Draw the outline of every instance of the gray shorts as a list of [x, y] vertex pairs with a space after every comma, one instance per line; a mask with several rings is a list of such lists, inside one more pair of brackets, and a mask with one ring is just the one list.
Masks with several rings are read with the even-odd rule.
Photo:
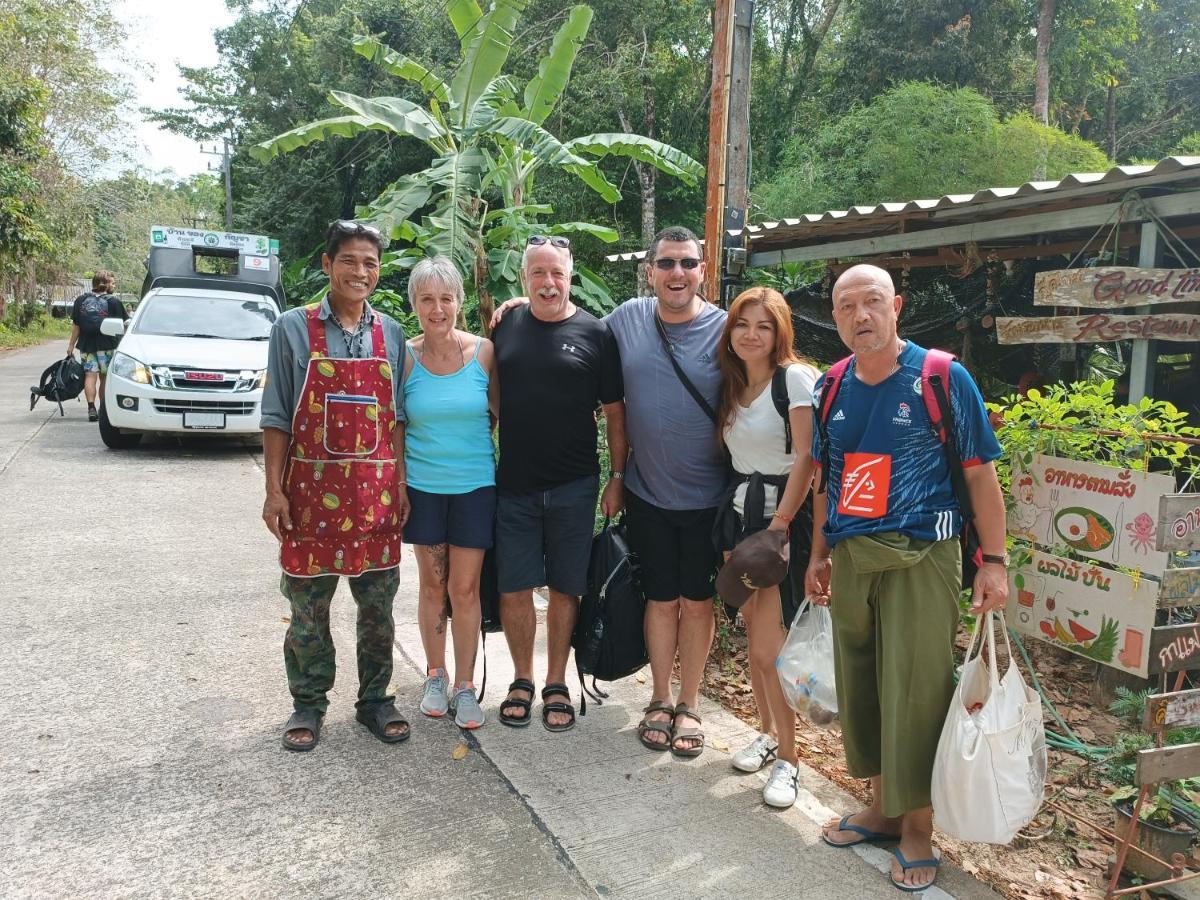
[[522, 494], [500, 494], [497, 499], [495, 540], [499, 590], [503, 593], [513, 593], [545, 585], [563, 594], [581, 596], [585, 591], [599, 485], [599, 475], [590, 475], [544, 491]]

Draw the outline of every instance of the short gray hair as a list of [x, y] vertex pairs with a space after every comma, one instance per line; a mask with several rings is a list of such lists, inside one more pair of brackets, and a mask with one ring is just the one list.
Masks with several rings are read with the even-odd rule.
[[442, 256], [426, 257], [418, 262], [411, 272], [408, 283], [408, 297], [410, 306], [414, 306], [419, 291], [431, 282], [437, 282], [453, 291], [461, 308], [465, 300], [465, 293], [463, 279], [455, 263], [449, 258]]
[[528, 263], [530, 252], [544, 246], [550, 246], [557, 251], [565, 251], [568, 258], [568, 274], [573, 273], [573, 255], [570, 246], [564, 247], [559, 247], [548, 244], [540, 244], [536, 245], [527, 243], [522, 254], [521, 271], [525, 273], [528, 269]]

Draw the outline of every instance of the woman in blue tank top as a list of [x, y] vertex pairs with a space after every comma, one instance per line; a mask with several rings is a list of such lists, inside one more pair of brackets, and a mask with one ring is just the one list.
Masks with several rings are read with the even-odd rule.
[[[418, 624], [427, 660], [427, 676], [420, 708], [426, 716], [440, 717], [453, 712], [458, 727], [478, 728], [485, 720], [474, 693], [473, 676], [480, 629], [480, 573], [485, 551], [492, 546], [495, 505], [495, 464], [491, 430], [499, 400], [492, 342], [457, 328], [464, 297], [463, 281], [454, 263], [443, 256], [423, 259], [412, 271], [407, 292], [420, 322], [423, 333], [409, 342], [404, 383], [406, 422], [402, 424], [407, 490], [412, 512], [404, 530], [404, 542], [413, 545], [419, 571]], [[454, 678], [449, 680], [446, 667], [447, 593], [453, 622]]]

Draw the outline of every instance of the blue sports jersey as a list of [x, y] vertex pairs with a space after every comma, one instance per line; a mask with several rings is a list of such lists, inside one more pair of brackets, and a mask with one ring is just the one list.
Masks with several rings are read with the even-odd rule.
[[[827, 520], [823, 530], [831, 546], [848, 536], [896, 531], [921, 540], [942, 540], [958, 536], [963, 522], [953, 491], [943, 446], [936, 436], [922, 396], [921, 373], [926, 351], [909, 340], [899, 357], [899, 369], [879, 385], [870, 386], [855, 378], [855, 363], [851, 361], [825, 422], [830, 445]], [[966, 369], [956, 362], [951, 364], [950, 389], [957, 445], [965, 468], [996, 460], [1002, 453], [989, 422], [981, 394]], [[813, 427], [813, 459], [822, 460], [820, 429]], [[823, 375], [813, 391], [818, 398], [826, 381]], [[814, 403], [815, 416], [820, 403]]]

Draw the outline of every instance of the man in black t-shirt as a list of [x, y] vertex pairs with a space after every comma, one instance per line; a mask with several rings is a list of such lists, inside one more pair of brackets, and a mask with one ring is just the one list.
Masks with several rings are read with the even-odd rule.
[[92, 290], [81, 295], [74, 300], [71, 316], [73, 324], [68, 344], [67, 356], [71, 358], [78, 346], [85, 374], [84, 391], [88, 406], [88, 420], [95, 421], [99, 418], [96, 407], [97, 385], [102, 399], [106, 375], [112, 354], [119, 342], [119, 337], [111, 337], [100, 332], [100, 324], [105, 318], [114, 317], [126, 320], [130, 317], [120, 300], [113, 295], [116, 285], [115, 276], [110, 272], [100, 269], [92, 277]]
[[[569, 300], [572, 258], [567, 238], [534, 236], [525, 249], [521, 274], [531, 305], [510, 312], [493, 334], [500, 387], [500, 455], [497, 478], [496, 552], [503, 627], [513, 660], [516, 677], [501, 708], [500, 722], [516, 727], [529, 725], [535, 690], [532, 659], [536, 622], [531, 589], [547, 584], [550, 596], [547, 617], [548, 668], [541, 721], [549, 731], [565, 731], [576, 722], [565, 675], [579, 599], [585, 589], [599, 479], [596, 408], [601, 404], [607, 423], [607, 437], [613, 460], [626, 460], [622, 376], [616, 342], [605, 324]], [[620, 508], [619, 482], [624, 470], [611, 472], [601, 505], [607, 516]]]

